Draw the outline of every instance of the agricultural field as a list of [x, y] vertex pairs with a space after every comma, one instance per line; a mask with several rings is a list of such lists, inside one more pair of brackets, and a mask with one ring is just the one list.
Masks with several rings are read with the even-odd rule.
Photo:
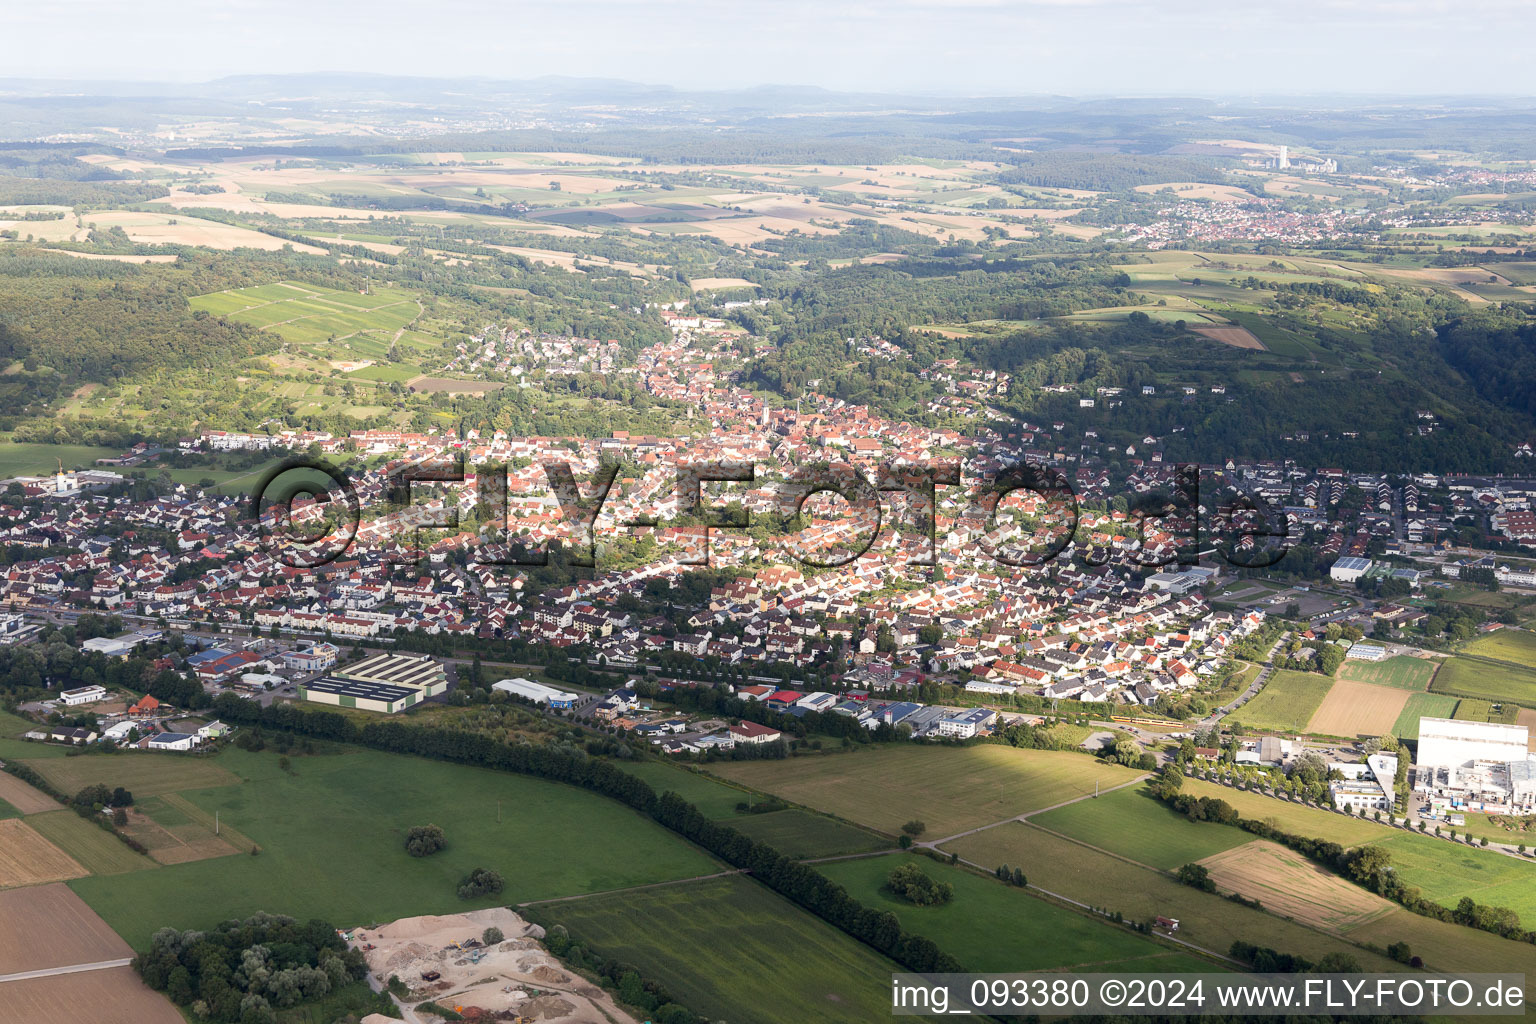
[[[232, 748], [221, 752], [213, 764], [240, 780], [239, 784], [185, 790], [179, 795], [207, 818], [213, 815], [261, 848], [258, 855], [197, 860], [138, 873], [130, 886], [112, 878], [77, 878], [71, 886], [131, 943], [142, 946], [158, 926], [201, 927], [264, 910], [322, 917], [341, 925], [606, 890], [713, 873], [718, 863], [643, 817], [595, 794], [527, 777], [366, 750], [294, 758], [286, 773], [275, 753], [251, 753]], [[454, 892], [460, 879], [476, 866], [499, 870], [507, 880], [506, 893], [483, 901], [461, 902]], [[434, 857], [412, 858], [403, 849], [405, 829], [430, 822], [444, 828], [449, 846]]]
[[1419, 720], [1424, 717], [1437, 718], [1450, 718], [1455, 712], [1459, 698], [1433, 693], [1415, 693], [1410, 696], [1391, 731], [1398, 739], [1417, 740], [1419, 731]]
[[64, 884], [56, 883], [0, 892], [0, 975], [20, 973], [131, 956], [133, 952], [123, 940]]
[[1430, 836], [1400, 834], [1379, 844], [1391, 854], [1393, 868], [1404, 881], [1419, 888], [1427, 899], [1453, 908], [1462, 897], [1469, 897], [1480, 904], [1505, 907], [1518, 913], [1523, 921], [1536, 922], [1536, 864]]
[[107, 756], [93, 755], [25, 762], [57, 790], [71, 795], [90, 785], [104, 784], [112, 788], [121, 786], [139, 798], [183, 790], [235, 784], [240, 779], [211, 759], [144, 752], [124, 752]]
[[683, 1004], [706, 1017], [742, 1024], [776, 1024], [788, 1020], [860, 1024], [889, 1014], [889, 975], [899, 968], [869, 949], [746, 877], [732, 875], [639, 891], [547, 904], [534, 909], [538, 921], [566, 926], [572, 937], [599, 954], [636, 965], [641, 974], [662, 984]]
[[1252, 837], [1238, 829], [1212, 828], [1207, 824], [1188, 821], [1138, 786], [1122, 788], [1093, 800], [1084, 800], [1030, 817], [1031, 824], [1158, 869], [1171, 870], [1248, 842]]
[[80, 864], [46, 839], [19, 818], [0, 819], [0, 889], [66, 880], [83, 876], [87, 872]]
[[[865, 906], [895, 914], [905, 929], [928, 938], [961, 961], [967, 971], [991, 972], [1048, 970], [1080, 967], [1097, 971], [1209, 970], [1210, 964], [1179, 953], [1121, 926], [1076, 912], [974, 872], [910, 854], [891, 854], [880, 857], [837, 861], [816, 866], [819, 871], [840, 884]], [[888, 874], [904, 860], [915, 864], [931, 877], [955, 887], [954, 899], [945, 905], [920, 907], [883, 890]]]
[[927, 825], [926, 839], [932, 840], [1093, 794], [1096, 783], [1102, 791], [1136, 780], [1141, 773], [1079, 754], [985, 745], [953, 749], [900, 746], [772, 761], [727, 762], [712, 766], [716, 773], [774, 795], [895, 836], [905, 821], [920, 817]]
[[1236, 892], [1249, 899], [1258, 899], [1269, 911], [1331, 933], [1343, 933], [1390, 913], [1397, 905], [1352, 883], [1294, 851], [1271, 841], [1255, 840], [1199, 861], [1209, 870], [1211, 878], [1222, 892]]
[[[1182, 885], [1169, 875], [1088, 848], [1025, 823], [1009, 823], [944, 844], [944, 852], [954, 851], [967, 861], [986, 867], [1004, 864], [1023, 867], [1030, 885], [1112, 912], [1117, 911], [1134, 920], [1147, 920], [1160, 914], [1180, 919], [1180, 937], [1204, 949], [1224, 954], [1237, 939], [1315, 958], [1329, 951], [1345, 952], [1357, 959], [1367, 970], [1389, 970], [1390, 962], [1315, 929]], [[1208, 828], [1227, 828], [1208, 823]]]
[[1193, 778], [1186, 778], [1182, 791], [1198, 796], [1219, 797], [1235, 808], [1241, 817], [1274, 822], [1285, 831], [1310, 837], [1322, 837], [1349, 847], [1394, 834], [1392, 829], [1374, 822], [1252, 792], [1240, 790]]
[[1536, 670], [1536, 635], [1524, 629], [1505, 628], [1473, 640], [1463, 648], [1463, 653], [1512, 663]]
[[184, 1024], [185, 1018], [165, 996], [149, 988], [128, 965], [83, 973], [33, 978], [7, 982], [0, 986], [0, 1018], [11, 1024], [53, 1024], [61, 1020], [88, 1020], [93, 1024]]
[[[308, 357], [321, 361], [350, 360], [370, 362], [383, 359], [396, 339], [422, 315], [423, 307], [413, 293], [387, 287], [366, 295], [293, 282], [283, 282], [197, 296], [191, 300], [191, 307], [275, 333]], [[359, 369], [361, 367], [331, 363], [337, 369]], [[410, 377], [421, 371], [415, 366]]]
[[1340, 666], [1336, 674], [1337, 680], [1416, 691], [1424, 691], [1428, 689], [1439, 663], [1435, 660], [1405, 656], [1394, 656], [1378, 662], [1371, 662], [1355, 659], [1346, 659]]
[[0, 773], [0, 798], [23, 814], [29, 814], [57, 810], [62, 806], [42, 791], [8, 773]]
[[60, 810], [26, 817], [26, 823], [77, 861], [94, 876], [109, 876], [144, 870], [156, 866], [152, 860], [134, 851], [108, 831], [82, 818], [72, 810]]
[[0, 479], [21, 475], [42, 475], [55, 473], [61, 463], [66, 470], [97, 468], [94, 461], [100, 458], [114, 458], [123, 454], [121, 449], [79, 445], [61, 445], [7, 441], [0, 444]]
[[1393, 729], [1413, 694], [1408, 689], [1340, 679], [1334, 683], [1306, 726], [1306, 732], [1319, 735], [1350, 737], [1372, 737], [1387, 734]]
[[[125, 959], [135, 952], [97, 915], [63, 883], [57, 883], [0, 891], [0, 976]], [[95, 1024], [181, 1024], [183, 1017], [165, 997], [148, 988], [129, 966], [13, 981], [0, 984], [0, 1019], [9, 1024], [52, 1024], [60, 1020], [88, 1020]]]
[[1259, 693], [1246, 704], [1231, 713], [1230, 719], [1257, 730], [1297, 733], [1303, 732], [1326, 696], [1334, 680], [1320, 674], [1277, 669]]
[[1536, 669], [1526, 669], [1509, 662], [1491, 662], [1478, 657], [1465, 657], [1457, 656], [1446, 661], [1437, 673], [1431, 685], [1433, 692], [1498, 702], [1509, 701], [1530, 708], [1536, 708]]
[[256, 844], [234, 830], [212, 820], [192, 803], [177, 793], [140, 799], [128, 813], [129, 824], [122, 830], [144, 846], [152, 859], [161, 864], [175, 864], [250, 851]]
[[824, 857], [889, 849], [892, 844], [887, 838], [826, 816], [792, 808], [769, 813], [740, 815], [726, 822], [732, 828], [756, 840], [766, 843], [787, 856], [799, 859]]
[[736, 804], [749, 801], [750, 795], [747, 791], [698, 772], [657, 760], [622, 764], [625, 771], [639, 777], [651, 785], [658, 795], [672, 790], [696, 806], [705, 815], [712, 818], [731, 818], [737, 815]]
[[1529, 974], [1536, 971], [1536, 947], [1508, 940], [1493, 934], [1421, 916], [1399, 907], [1392, 912], [1358, 927], [1347, 934], [1350, 940], [1383, 948], [1392, 942], [1407, 941], [1413, 953], [1422, 957], [1427, 969], [1434, 971], [1508, 971]]

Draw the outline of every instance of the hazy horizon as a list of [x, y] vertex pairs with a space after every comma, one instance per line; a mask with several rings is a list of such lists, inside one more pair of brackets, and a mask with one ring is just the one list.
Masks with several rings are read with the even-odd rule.
[[195, 83], [242, 75], [353, 73], [516, 80], [552, 75], [620, 79], [692, 90], [733, 90], [771, 85], [820, 87], [836, 91], [951, 96], [1185, 96], [1205, 98], [1267, 96], [1518, 96], [1536, 94], [1529, 72], [1519, 80], [1529, 7], [1518, 0], [1400, 0], [1315, 0], [1291, 3], [1263, 0], [1235, 9], [1179, 0], [1152, 9], [1128, 0], [901, 0], [878, 6], [861, 2], [836, 8], [794, 0], [742, 12], [691, 0], [580, 0], [558, 5], [492, 5], [479, 0], [443, 0], [424, 22], [420, 8], [397, 0], [329, 5], [234, 0], [194, 20], [165, 0], [119, 5], [97, 0], [64, 0], [12, 10], [13, 39], [68, 39], [68, 45], [24, 47], [9, 55], [6, 79]]

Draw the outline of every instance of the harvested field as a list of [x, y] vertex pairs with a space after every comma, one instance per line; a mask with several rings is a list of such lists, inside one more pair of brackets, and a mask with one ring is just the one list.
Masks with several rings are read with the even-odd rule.
[[87, 227], [108, 228], [121, 227], [133, 242], [149, 244], [180, 244], [227, 250], [249, 248], [274, 251], [291, 244], [296, 251], [323, 255], [324, 250], [300, 243], [292, 243], [280, 238], [240, 226], [178, 214], [174, 216], [147, 212], [116, 210], [88, 213], [85, 219]]
[[40, 790], [7, 773], [0, 773], [0, 797], [23, 814], [37, 813], [61, 809], [61, 805]]
[[1536, 753], [1536, 710], [1525, 708], [1521, 708], [1518, 713], [1517, 724], [1525, 726], [1529, 729], [1528, 749]]
[[1238, 348], [1267, 351], [1266, 347], [1259, 338], [1246, 328], [1238, 327], [1191, 327], [1190, 330], [1223, 344]]
[[239, 778], [210, 760], [159, 753], [125, 753], [109, 758], [88, 756], [26, 762], [60, 792], [72, 794], [87, 786], [99, 783], [126, 788], [138, 798], [183, 790], [229, 785], [240, 782]]
[[33, 885], [81, 877], [88, 873], [79, 863], [55, 846], [20, 819], [0, 819], [0, 888]]
[[1307, 732], [1324, 735], [1351, 737], [1360, 736], [1380, 736], [1393, 730], [1412, 693], [1408, 690], [1342, 680], [1336, 681], [1307, 725]]
[[1334, 933], [1342, 933], [1390, 913], [1396, 905], [1351, 883], [1293, 851], [1270, 841], [1258, 840], [1214, 855], [1199, 862], [1209, 869], [1213, 881], [1225, 892], [1236, 892], [1250, 899], [1257, 899], [1270, 911]]
[[760, 286], [741, 278], [723, 278], [699, 278], [691, 280], [691, 289], [696, 292], [714, 289], [737, 288], [756, 288]]
[[1140, 185], [1134, 187], [1135, 192], [1152, 193], [1172, 190], [1180, 200], [1191, 199], [1208, 200], [1222, 202], [1242, 202], [1251, 201], [1251, 195], [1243, 190], [1231, 185], [1190, 182], [1175, 182]]
[[182, 1015], [166, 997], [149, 988], [128, 965], [102, 970], [12, 981], [0, 984], [0, 1018], [10, 1024], [52, 1024], [66, 1020], [89, 1021], [93, 1024], [185, 1024]]
[[427, 376], [423, 375], [411, 379], [406, 382], [408, 389], [417, 392], [456, 394], [479, 394], [499, 390], [506, 385], [500, 383]]
[[[354, 945], [375, 945], [364, 953], [370, 971], [383, 983], [393, 974], [413, 989], [409, 1001], [431, 1000], [445, 1006], [482, 1009], [494, 1013], [511, 1010], [549, 1024], [609, 1024], [615, 1020], [632, 1024], [634, 1019], [617, 1008], [608, 992], [570, 973], [537, 942], [545, 932], [505, 907], [462, 914], [408, 918], [354, 933]], [[506, 941], [487, 949], [479, 962], [471, 961], [463, 950], [450, 947], [479, 936], [490, 926], [500, 928]], [[441, 976], [428, 982], [424, 973], [435, 973]]]
[[[0, 892], [0, 976], [132, 956], [134, 951], [82, 900], [62, 882]], [[0, 1018], [9, 1021], [10, 1017], [0, 1014]]]
[[87, 253], [64, 249], [56, 249], [51, 251], [62, 253], [71, 257], [92, 260], [102, 260], [137, 264], [154, 263], [173, 263], [180, 257], [168, 254], [109, 254]]

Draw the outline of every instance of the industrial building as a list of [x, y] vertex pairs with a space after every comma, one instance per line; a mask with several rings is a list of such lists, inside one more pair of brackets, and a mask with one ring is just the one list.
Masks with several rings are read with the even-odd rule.
[[300, 685], [297, 692], [300, 700], [392, 714], [403, 710], [445, 691], [447, 682], [445, 666], [426, 655], [379, 654], [344, 668], [327, 677]]
[[544, 704], [555, 709], [568, 709], [574, 707], [581, 698], [580, 694], [560, 690], [542, 683], [520, 677], [511, 679], [504, 679], [494, 683], [491, 689], [521, 697], [537, 704]]
[[423, 700], [422, 692], [410, 687], [332, 677], [327, 677], [298, 686], [298, 698], [308, 701], [390, 714], [404, 710]]
[[424, 697], [437, 695], [446, 688], [446, 668], [428, 655], [379, 654], [337, 670], [335, 676], [351, 680], [409, 687], [421, 690]]
[[1339, 582], [1354, 582], [1361, 578], [1371, 569], [1373, 564], [1371, 560], [1357, 557], [1341, 557], [1330, 568], [1330, 578]]
[[1536, 809], [1536, 759], [1528, 751], [1528, 727], [1518, 725], [1424, 718], [1421, 722], [1415, 790], [1422, 793], [1436, 816], [1467, 810], [1498, 813], [1529, 813]]
[[1330, 765], [1330, 769], [1338, 769], [1349, 778], [1332, 781], [1329, 785], [1335, 807], [1356, 814], [1362, 809], [1373, 811], [1391, 811], [1395, 801], [1395, 783], [1398, 760], [1397, 755], [1377, 753], [1369, 756], [1364, 765]]
[[1416, 761], [1421, 768], [1461, 768], [1476, 762], [1495, 762], [1504, 763], [1526, 760], [1528, 755], [1528, 727], [1485, 722], [1422, 718], [1419, 725], [1419, 742]]

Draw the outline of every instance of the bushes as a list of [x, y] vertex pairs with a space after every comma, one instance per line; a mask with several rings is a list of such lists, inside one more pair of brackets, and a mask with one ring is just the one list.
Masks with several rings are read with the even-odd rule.
[[500, 874], [490, 869], [476, 868], [462, 880], [457, 890], [458, 897], [465, 900], [476, 899], [484, 896], [498, 894], [504, 890], [504, 879]]
[[366, 966], [361, 952], [347, 948], [329, 923], [315, 919], [303, 924], [290, 917], [259, 914], [243, 921], [231, 920], [210, 931], [180, 931], [167, 927], [155, 933], [149, 950], [135, 959], [134, 967], [150, 987], [166, 993], [173, 1002], [191, 1009], [196, 1017], [219, 1022], [253, 1022], [274, 1020], [273, 1008], [283, 1009], [318, 1000], [366, 975]]
[[1027, 887], [1027, 879], [1021, 868], [1011, 868], [1005, 864], [999, 866], [995, 871], [996, 877], [1008, 884], [1021, 888]]
[[890, 872], [884, 888], [895, 895], [918, 906], [931, 906], [944, 904], [952, 901], [954, 890], [951, 884], [937, 881], [925, 873], [915, 863], [903, 863]]
[[1189, 863], [1180, 867], [1177, 872], [1177, 880], [1181, 883], [1205, 892], [1216, 892], [1216, 887], [1214, 882], [1210, 877], [1208, 869], [1203, 865], [1196, 863]]
[[499, 944], [504, 941], [504, 933], [498, 928], [493, 926], [485, 929], [482, 935], [482, 944], [489, 947]]
[[[615, 990], [619, 1001], [644, 1012], [646, 1018], [661, 1024], [703, 1024], [695, 1014], [674, 1001], [670, 993], [660, 984], [643, 978], [633, 966], [608, 958], [602, 958], [571, 937], [565, 926], [556, 924], [547, 929], [544, 945], [554, 954], [576, 969], [589, 971], [604, 980], [610, 988]], [[525, 915], [532, 921], [534, 913], [525, 910]]]
[[405, 841], [405, 848], [412, 857], [426, 857], [447, 847], [445, 836], [441, 827], [430, 824], [423, 826], [417, 826], [409, 828]]

